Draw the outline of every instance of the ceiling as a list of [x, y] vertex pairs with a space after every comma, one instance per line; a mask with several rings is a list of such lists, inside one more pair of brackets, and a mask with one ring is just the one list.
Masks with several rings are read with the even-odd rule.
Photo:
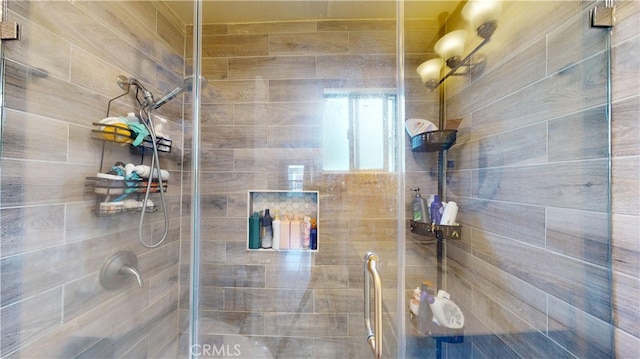
[[[203, 24], [228, 23], [240, 23], [313, 20], [366, 19], [374, 19], [395, 18], [396, 1], [382, 0], [354, 1], [350, 0], [256, 0], [252, 1], [236, 0], [203, 0]], [[437, 18], [438, 14], [445, 12], [451, 13], [461, 1], [455, 0], [405, 0], [405, 18]], [[178, 1], [164, 1], [185, 24], [193, 24], [193, 1], [176, 0]]]

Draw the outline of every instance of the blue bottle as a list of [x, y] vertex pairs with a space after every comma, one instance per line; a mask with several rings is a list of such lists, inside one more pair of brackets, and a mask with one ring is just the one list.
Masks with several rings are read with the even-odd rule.
[[258, 212], [254, 212], [252, 216], [249, 217], [249, 249], [256, 249], [260, 248], [260, 218]]
[[431, 214], [431, 223], [440, 224], [443, 211], [443, 205], [440, 199], [439, 195], [435, 195], [433, 203], [432, 202], [430, 210]]

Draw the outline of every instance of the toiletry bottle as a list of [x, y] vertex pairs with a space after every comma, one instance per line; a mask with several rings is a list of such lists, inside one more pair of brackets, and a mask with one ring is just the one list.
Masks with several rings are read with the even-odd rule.
[[308, 215], [303, 217], [302, 239], [302, 247], [305, 249], [309, 249], [310, 245], [310, 234], [311, 222], [310, 224], [311, 219]]
[[280, 245], [280, 249], [289, 249], [290, 247], [290, 224], [291, 222], [288, 216], [284, 216], [282, 220], [281, 219], [280, 238], [279, 237]]
[[265, 209], [265, 213], [263, 219], [263, 230], [264, 236], [262, 237], [261, 248], [272, 248], [273, 231], [272, 222], [272, 218], [270, 215], [269, 209]]
[[427, 204], [425, 199], [421, 197], [420, 193], [420, 189], [416, 187], [410, 189], [416, 193], [411, 203], [412, 207], [413, 219], [415, 222], [428, 223], [430, 219], [428, 217]]
[[434, 194], [430, 194], [427, 200], [427, 209], [429, 214], [428, 219], [429, 217], [429, 221], [431, 221], [431, 206], [434, 201], [435, 197], [435, 195]]
[[414, 290], [412, 299], [410, 301], [410, 305], [409, 305], [411, 313], [412, 313], [416, 316], [418, 316], [419, 312], [419, 308], [420, 302], [421, 291], [419, 287], [416, 287]]
[[442, 216], [443, 205], [438, 195], [434, 195], [434, 201], [431, 205], [431, 223], [440, 224]]
[[433, 296], [427, 292], [422, 292], [421, 296], [423, 297], [430, 307], [433, 314], [433, 319], [436, 324], [453, 329], [459, 329], [464, 327], [464, 315], [460, 308], [452, 301], [446, 297], [449, 295], [445, 293], [440, 293], [444, 291], [439, 291], [437, 296]]
[[259, 222], [260, 220], [258, 212], [254, 212], [252, 216], [250, 216], [249, 221], [249, 249], [256, 249], [260, 248], [260, 239], [259, 235], [260, 231], [260, 226]]
[[444, 208], [440, 224], [442, 225], [446, 225], [451, 226], [455, 225], [458, 211], [458, 207], [456, 203], [452, 201], [449, 201]]
[[313, 250], [317, 250], [317, 222], [315, 218], [311, 219], [310, 226], [310, 249]]
[[301, 236], [302, 224], [298, 217], [298, 215], [295, 215], [293, 220], [291, 221], [290, 230], [290, 248], [293, 249], [300, 249], [302, 246], [301, 240]]
[[280, 237], [281, 221], [279, 217], [279, 213], [277, 210], [276, 213], [274, 220], [272, 222], [273, 235], [272, 244], [272, 248], [275, 250], [279, 250], [280, 246]]
[[420, 293], [419, 305], [417, 323], [417, 327], [418, 331], [424, 334], [429, 333], [433, 315], [429, 306], [426, 300], [426, 296], [423, 296], [422, 293], [427, 293], [433, 296], [434, 290], [433, 284], [429, 281], [423, 281], [421, 286]]

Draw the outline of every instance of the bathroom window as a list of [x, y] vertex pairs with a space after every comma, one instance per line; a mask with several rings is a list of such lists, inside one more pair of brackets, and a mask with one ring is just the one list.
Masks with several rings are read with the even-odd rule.
[[396, 145], [394, 134], [397, 96], [393, 93], [376, 91], [348, 91], [340, 91], [325, 92], [324, 99], [323, 132], [323, 170], [336, 171], [368, 170], [393, 171], [395, 167]]

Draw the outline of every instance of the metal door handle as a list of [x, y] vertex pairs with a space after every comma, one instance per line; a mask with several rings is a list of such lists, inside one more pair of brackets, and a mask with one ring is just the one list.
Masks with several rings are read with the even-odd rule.
[[[364, 317], [367, 334], [367, 341], [372, 350], [375, 358], [382, 358], [382, 288], [381, 281], [377, 267], [377, 263], [379, 259], [376, 254], [370, 252], [365, 255], [364, 266]], [[370, 280], [373, 279], [374, 305], [374, 321], [375, 331], [372, 330], [371, 317], [370, 281]]]

